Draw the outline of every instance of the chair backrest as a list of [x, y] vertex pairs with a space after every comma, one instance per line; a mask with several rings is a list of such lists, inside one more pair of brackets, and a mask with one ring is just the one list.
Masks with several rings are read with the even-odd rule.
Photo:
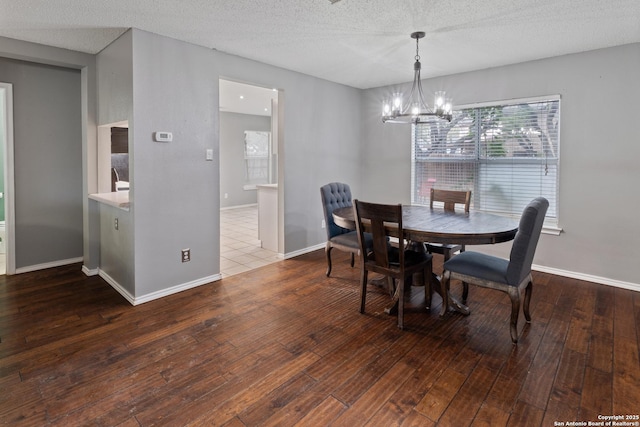
[[389, 246], [388, 232], [385, 228], [385, 223], [396, 226], [399, 233], [398, 251], [400, 267], [404, 265], [404, 246], [402, 216], [402, 207], [400, 204], [396, 205], [391, 205], [363, 202], [356, 199], [354, 202], [354, 216], [363, 260], [372, 258], [367, 258], [367, 249], [365, 246], [365, 231], [372, 235], [372, 241], [373, 259], [378, 266], [388, 268], [390, 263], [388, 250]]
[[430, 193], [430, 208], [433, 209], [433, 202], [444, 202], [444, 209], [447, 211], [455, 211], [455, 204], [464, 205], [464, 210], [467, 214], [469, 211], [471, 196], [471, 191], [463, 191], [443, 190], [431, 188]]
[[336, 182], [332, 182], [321, 187], [320, 190], [323, 207], [327, 236], [328, 240], [337, 235], [345, 233], [350, 231], [335, 224], [332, 214], [335, 209], [345, 207], [352, 207], [351, 191], [348, 184]]
[[525, 208], [521, 217], [518, 230], [514, 239], [510, 255], [510, 259], [507, 271], [507, 282], [512, 285], [516, 285], [526, 278], [531, 271], [531, 267], [540, 235], [544, 220], [549, 204], [548, 200], [542, 197], [538, 197], [530, 202]]

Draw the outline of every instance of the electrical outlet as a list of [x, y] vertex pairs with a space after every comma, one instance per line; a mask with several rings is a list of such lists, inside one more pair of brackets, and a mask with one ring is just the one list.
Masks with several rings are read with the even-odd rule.
[[114, 226], [115, 230], [118, 230], [119, 228], [119, 222], [117, 216], [114, 220]]
[[190, 249], [186, 248], [188, 249], [183, 249], [181, 252], [181, 259], [183, 263], [185, 262], [189, 262], [190, 260]]
[[326, 224], [324, 218], [321, 223], [321, 227], [322, 229], [326, 228]]

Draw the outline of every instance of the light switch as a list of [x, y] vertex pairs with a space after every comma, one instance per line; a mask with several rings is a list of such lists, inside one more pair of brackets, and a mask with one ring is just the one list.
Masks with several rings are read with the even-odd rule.
[[206, 160], [208, 161], [212, 161], [213, 159], [213, 149], [206, 149]]
[[158, 132], [154, 132], [154, 140], [157, 142], [171, 142], [173, 137], [171, 132], [161, 131], [156, 131]]

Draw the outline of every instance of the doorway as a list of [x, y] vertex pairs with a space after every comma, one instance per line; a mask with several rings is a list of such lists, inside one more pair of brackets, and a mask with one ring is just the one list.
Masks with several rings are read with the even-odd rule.
[[[278, 118], [280, 91], [224, 79], [220, 79], [219, 119], [220, 165], [220, 268], [223, 278], [263, 266], [282, 259], [278, 245], [265, 244], [264, 237], [265, 224], [264, 215], [264, 203], [259, 206], [259, 193], [267, 188], [277, 194], [279, 168], [278, 159], [279, 131], [281, 124]], [[276, 219], [268, 229], [276, 235], [281, 234], [276, 205], [274, 214]]]
[[4, 83], [0, 82], [0, 155], [2, 158], [0, 161], [0, 166], [3, 170], [0, 174], [0, 274], [15, 274], [15, 266], [14, 251], [15, 245], [13, 189], [14, 189], [14, 172], [13, 151], [14, 147], [13, 132], [13, 98], [12, 85], [8, 83]]

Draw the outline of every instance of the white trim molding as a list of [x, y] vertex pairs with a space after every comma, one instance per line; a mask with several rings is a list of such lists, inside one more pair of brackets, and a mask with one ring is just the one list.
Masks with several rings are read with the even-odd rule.
[[13, 93], [13, 85], [9, 83], [0, 82], [0, 93], [3, 95], [0, 98], [4, 103], [0, 111], [5, 111], [0, 120], [5, 120], [4, 126], [0, 126], [0, 128], [4, 128], [4, 143], [0, 150], [3, 150], [4, 154], [3, 172], [4, 176], [4, 197], [2, 201], [5, 209], [5, 237], [6, 275], [17, 274], [15, 263], [15, 197], [14, 154], [15, 144], [14, 140]]
[[132, 305], [138, 305], [168, 296], [176, 293], [221, 280], [222, 276], [217, 274], [174, 286], [163, 290], [136, 297], [132, 295], [129, 291], [124, 288], [116, 281], [103, 271], [100, 269], [98, 275], [102, 278], [127, 300]]
[[284, 259], [288, 259], [292, 258], [312, 252], [320, 249], [324, 249], [326, 247], [326, 243], [322, 243], [317, 245], [301, 249], [301, 250], [296, 251], [287, 253], [284, 255]]
[[221, 273], [205, 277], [196, 280], [181, 284], [175, 286], [138, 297], [136, 297], [133, 304], [137, 305], [177, 293], [204, 285], [213, 283], [222, 279]]
[[79, 258], [74, 258], [63, 260], [29, 266], [17, 268], [15, 271], [16, 274], [31, 272], [41, 270], [73, 264], [83, 262], [83, 257], [77, 257]]
[[532, 265], [533, 270], [565, 277], [601, 284], [630, 290], [640, 292], [640, 284], [612, 279], [583, 273], [575, 272], [538, 265]]
[[96, 268], [97, 269], [91, 269], [89, 268], [85, 265], [83, 265], [82, 268], [82, 272], [87, 276], [92, 276], [99, 275], [100, 270]]
[[112, 278], [107, 273], [102, 270], [98, 269], [98, 275], [104, 280], [113, 288], [125, 298], [131, 305], [135, 305], [135, 297], [132, 295], [116, 281]]

